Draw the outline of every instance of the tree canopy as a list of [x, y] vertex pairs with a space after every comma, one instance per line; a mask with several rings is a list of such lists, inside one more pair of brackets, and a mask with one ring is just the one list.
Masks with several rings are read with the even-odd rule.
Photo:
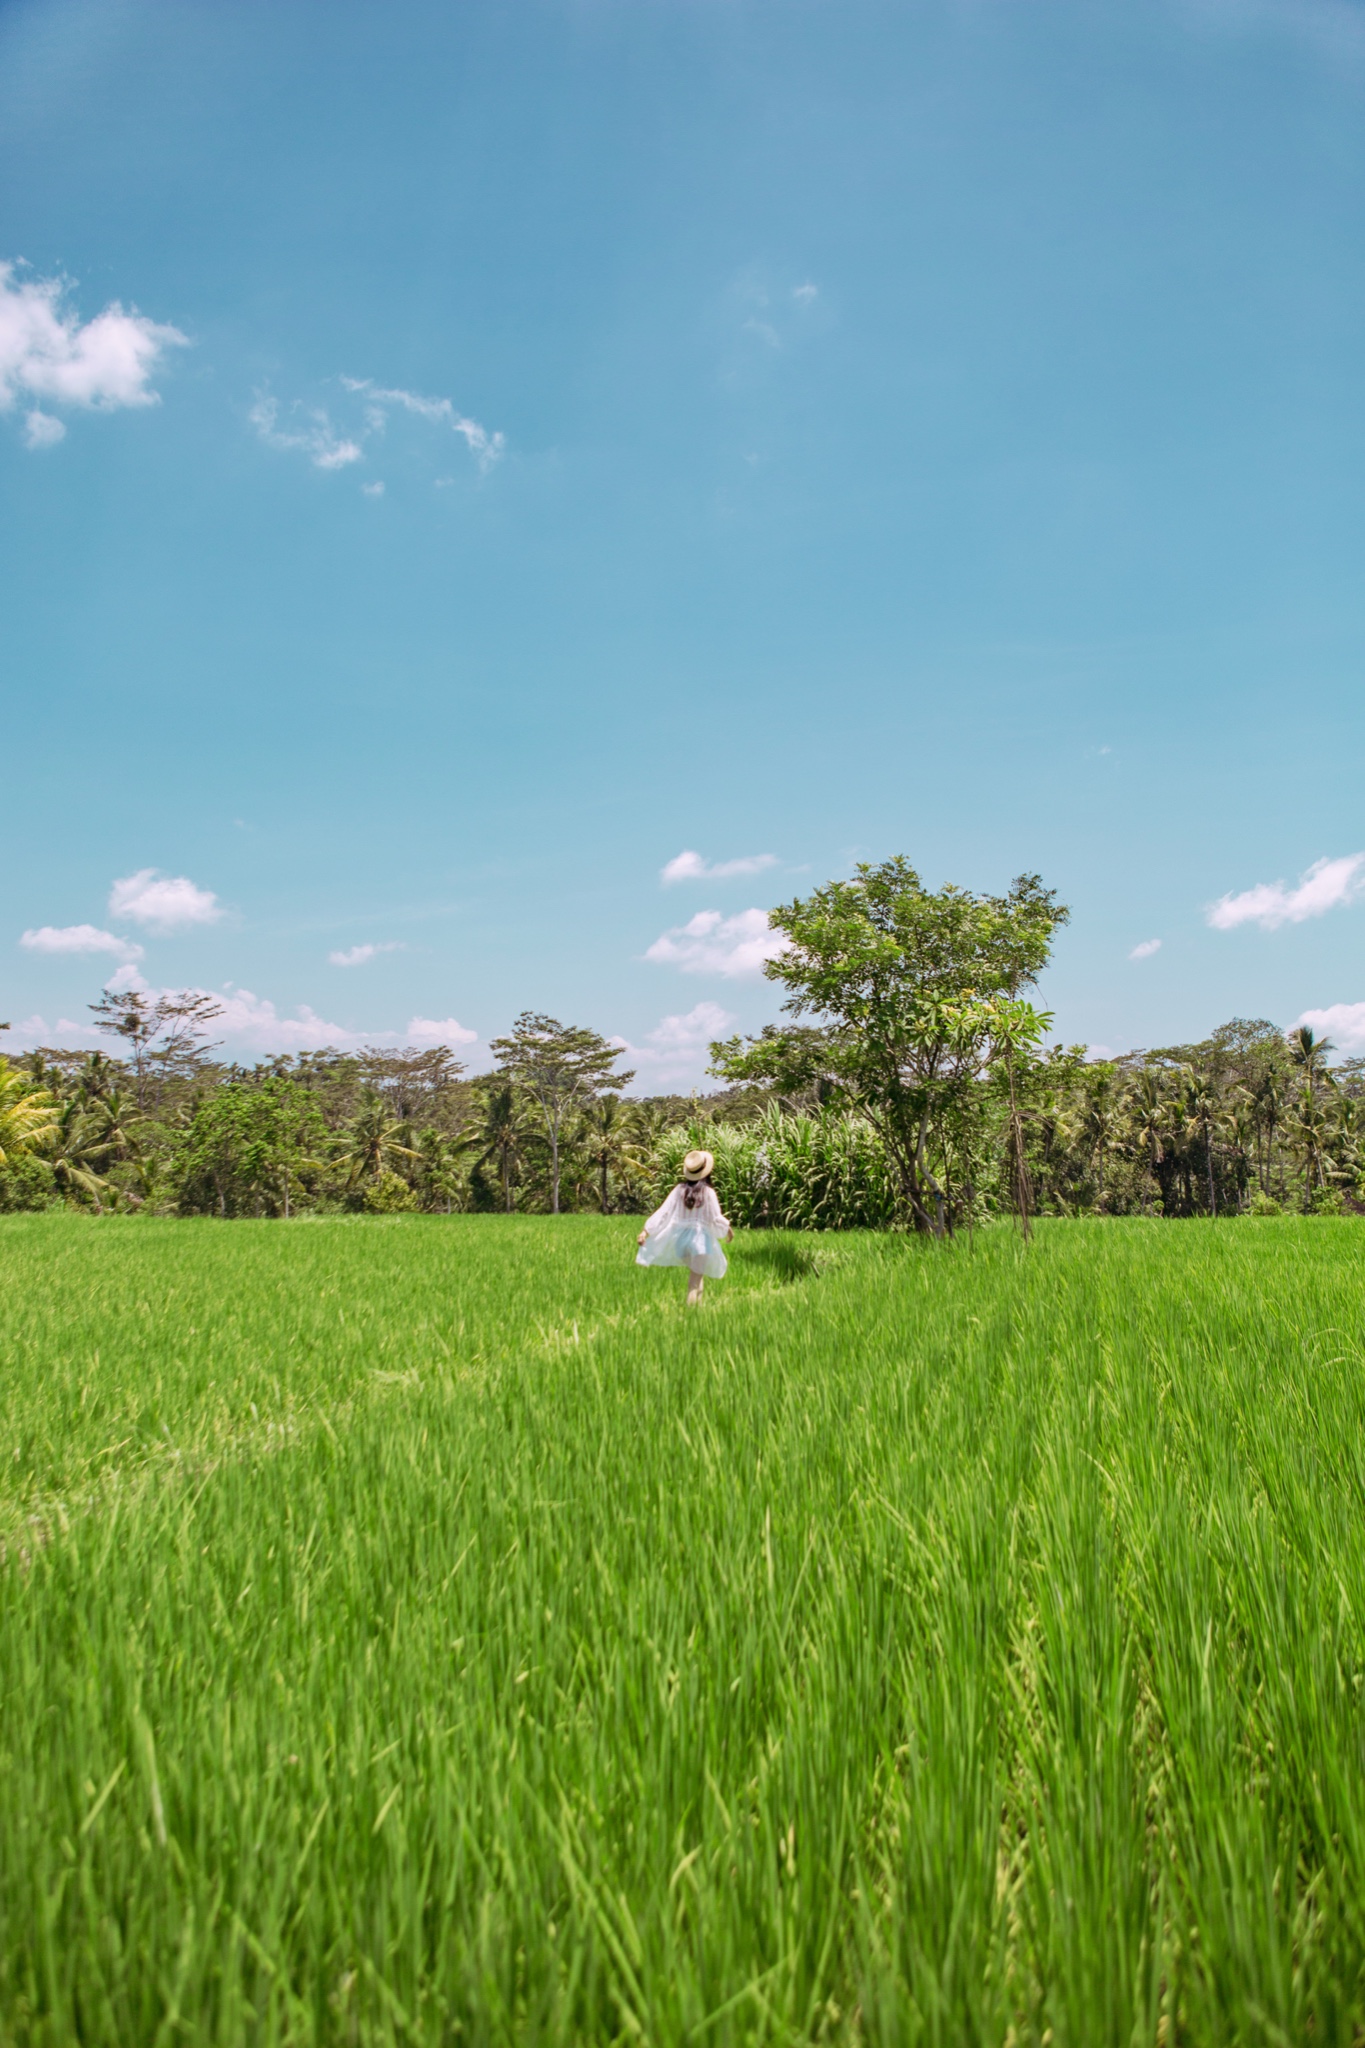
[[981, 1118], [980, 1095], [994, 1066], [1012, 1067], [1038, 1039], [1047, 1020], [1019, 997], [1046, 965], [1054, 932], [1069, 914], [1035, 874], [1020, 876], [1004, 896], [981, 894], [949, 884], [932, 892], [906, 860], [898, 857], [875, 866], [860, 864], [852, 880], [832, 882], [771, 912], [769, 922], [785, 943], [764, 971], [788, 991], [783, 1008], [794, 1019], [815, 1018], [815, 1026], [771, 1027], [754, 1039], [719, 1042], [712, 1047], [713, 1071], [729, 1080], [820, 1081], [842, 1087], [878, 1126], [895, 1167], [907, 1209], [916, 1227], [941, 1233], [947, 1227], [946, 1196], [939, 1161], [954, 1124], [960, 1135]]

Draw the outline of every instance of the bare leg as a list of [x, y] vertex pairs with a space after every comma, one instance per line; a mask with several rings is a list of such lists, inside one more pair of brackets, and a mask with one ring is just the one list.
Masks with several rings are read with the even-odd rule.
[[691, 1306], [697, 1305], [701, 1300], [704, 1284], [704, 1275], [698, 1271], [691, 1269], [686, 1300], [686, 1305]]

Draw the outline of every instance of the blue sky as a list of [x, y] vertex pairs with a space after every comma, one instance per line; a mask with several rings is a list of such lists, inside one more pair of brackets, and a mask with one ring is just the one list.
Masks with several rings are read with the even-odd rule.
[[1365, 1050], [1362, 547], [1365, 513], [1365, 6], [1329, 0], [1026, 0], [518, 0], [514, 3], [6, 0], [0, 16], [0, 562], [0, 901], [0, 1007], [14, 1042], [65, 1038], [111, 974], [221, 991], [234, 1051], [461, 1033], [471, 1062], [523, 1006], [592, 1025], [639, 1048], [640, 1087], [697, 1082], [707, 1035], [775, 1016], [778, 993], [757, 974], [766, 907], [867, 859], [904, 852], [928, 879], [994, 889], [1038, 869], [1074, 910], [1043, 989], [1062, 1036], [1116, 1049], [1202, 1034], [1227, 1015], [1326, 1016], [1343, 1048]]

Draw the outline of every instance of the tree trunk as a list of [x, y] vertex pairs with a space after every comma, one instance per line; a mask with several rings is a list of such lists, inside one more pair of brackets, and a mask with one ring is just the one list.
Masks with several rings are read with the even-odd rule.
[[550, 1133], [552, 1161], [552, 1213], [557, 1215], [560, 1211], [560, 1174], [557, 1130], [552, 1127]]

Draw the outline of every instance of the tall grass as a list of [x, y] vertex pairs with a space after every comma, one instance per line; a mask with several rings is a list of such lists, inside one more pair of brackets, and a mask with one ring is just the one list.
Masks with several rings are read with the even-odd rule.
[[868, 2040], [903, 2043], [1356, 2043], [1365, 2024], [1365, 1286], [1365, 1233], [1351, 1221], [1042, 1225], [1027, 1251], [1002, 1228], [947, 1247], [900, 1238], [740, 1237], [730, 1278], [688, 1314], [675, 1275], [634, 1270], [629, 1220], [472, 1218], [217, 1226], [34, 1217], [0, 1223], [3, 1566], [0, 1570], [0, 2040], [29, 2043]]
[[754, 1120], [740, 1125], [696, 1123], [669, 1131], [659, 1149], [656, 1193], [659, 1199], [680, 1179], [683, 1156], [696, 1146], [712, 1151], [727, 1215], [737, 1226], [800, 1229], [875, 1229], [890, 1226], [902, 1212], [904, 1202], [881, 1139], [871, 1121], [856, 1112], [827, 1110], [816, 1116], [792, 1115], [771, 1108]]

